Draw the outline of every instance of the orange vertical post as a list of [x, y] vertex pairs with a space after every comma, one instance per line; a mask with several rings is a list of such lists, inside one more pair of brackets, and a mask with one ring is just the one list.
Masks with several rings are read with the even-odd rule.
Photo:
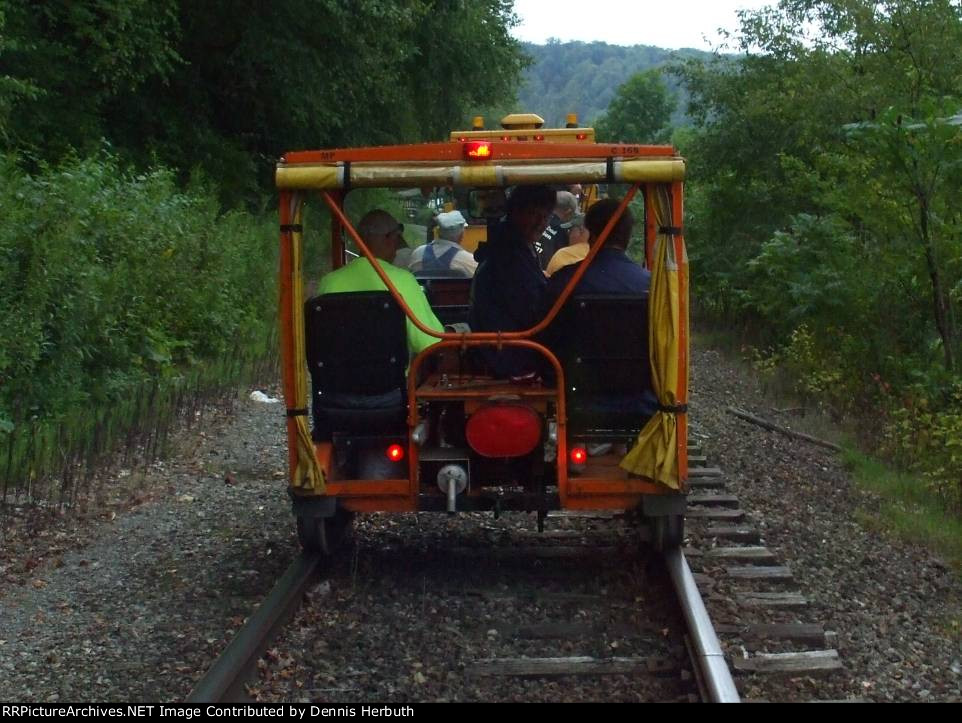
[[[345, 248], [343, 231], [344, 227], [337, 214], [331, 214], [331, 269], [335, 270], [345, 265]], [[332, 198], [339, 207], [343, 207], [344, 195], [343, 191], [329, 191]]]
[[[292, 274], [293, 260], [292, 248], [293, 240], [293, 205], [295, 201], [295, 195], [288, 191], [281, 191], [279, 203], [280, 235], [278, 315], [280, 323], [280, 345], [283, 388], [286, 409], [292, 409], [296, 404], [294, 373], [294, 336], [292, 310], [293, 296]], [[286, 422], [288, 444], [289, 480], [293, 480], [297, 463], [296, 440], [297, 431], [295, 418], [287, 417]]]

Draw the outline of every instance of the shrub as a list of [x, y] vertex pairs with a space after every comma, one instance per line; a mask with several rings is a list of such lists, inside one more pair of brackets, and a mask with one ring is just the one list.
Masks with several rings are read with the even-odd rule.
[[249, 363], [269, 350], [276, 302], [276, 223], [241, 212], [220, 212], [215, 192], [196, 183], [185, 191], [177, 187], [172, 172], [162, 168], [135, 174], [127, 171], [106, 151], [97, 157], [70, 161], [26, 175], [9, 156], [0, 162], [0, 214], [5, 220], [0, 229], [0, 355], [0, 451], [4, 490], [25, 488], [31, 480], [59, 472], [64, 460], [92, 447], [105, 448], [130, 427], [171, 411], [147, 406], [185, 383], [195, 392], [234, 385]]

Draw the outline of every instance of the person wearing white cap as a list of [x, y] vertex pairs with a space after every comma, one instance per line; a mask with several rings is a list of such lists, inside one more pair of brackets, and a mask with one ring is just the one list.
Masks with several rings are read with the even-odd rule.
[[456, 210], [439, 214], [436, 218], [440, 237], [413, 250], [409, 264], [409, 269], [417, 274], [426, 275], [436, 272], [446, 274], [451, 273], [467, 277], [473, 276], [478, 264], [471, 253], [462, 248], [460, 244], [467, 223], [460, 211]]

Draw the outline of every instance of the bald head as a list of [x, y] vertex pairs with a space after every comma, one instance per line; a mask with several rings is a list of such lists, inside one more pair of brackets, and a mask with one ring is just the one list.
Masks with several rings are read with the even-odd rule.
[[389, 213], [380, 209], [374, 209], [365, 214], [357, 225], [358, 233], [368, 246], [375, 257], [388, 262], [393, 262], [399, 247], [405, 244], [402, 233], [404, 227]]

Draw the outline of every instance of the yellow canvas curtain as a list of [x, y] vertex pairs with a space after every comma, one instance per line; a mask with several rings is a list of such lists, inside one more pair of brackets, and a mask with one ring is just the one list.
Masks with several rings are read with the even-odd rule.
[[[683, 244], [681, 244], [681, 259], [677, 258], [676, 240], [671, 234], [659, 233], [656, 240], [649, 297], [649, 336], [652, 382], [660, 407], [670, 410], [688, 400], [678, 400], [679, 381], [683, 381], [683, 388], [687, 389], [687, 369], [685, 363], [679, 364], [680, 354], [687, 361], [687, 349], [682, 350], [681, 323], [681, 315], [687, 308], [680, 298], [681, 290], [687, 288], [687, 261]], [[681, 489], [678, 456], [678, 424], [675, 412], [658, 410], [639, 434], [636, 444], [619, 465], [631, 473], [660, 482], [673, 489]], [[660, 185], [651, 187], [656, 222], [659, 229], [672, 227], [671, 199], [669, 187]]]
[[[291, 271], [291, 315], [293, 326], [294, 350], [294, 397], [292, 407], [296, 409], [308, 409], [306, 358], [305, 323], [303, 311], [302, 242], [302, 232], [294, 230], [291, 235], [291, 252], [292, 256]], [[326, 486], [324, 475], [316, 456], [307, 416], [300, 415], [293, 417], [296, 424], [296, 448], [297, 462], [291, 482], [291, 486], [306, 493], [324, 494]], [[302, 220], [302, 204], [298, 202], [293, 214], [295, 228], [300, 228]]]

